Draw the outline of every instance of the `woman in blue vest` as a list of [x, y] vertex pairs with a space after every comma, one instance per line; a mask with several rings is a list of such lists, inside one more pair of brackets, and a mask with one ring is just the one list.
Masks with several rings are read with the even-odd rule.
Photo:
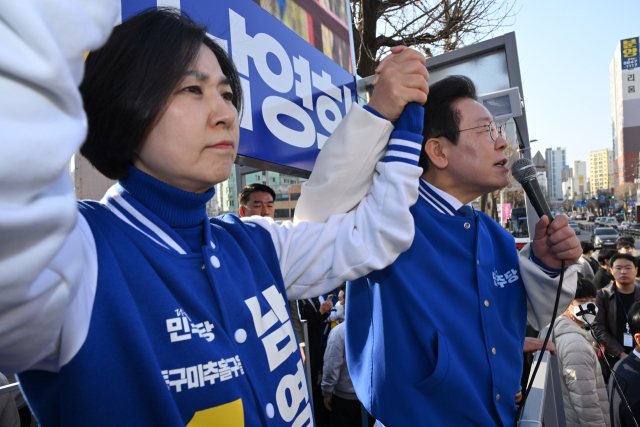
[[[351, 213], [333, 216], [324, 224], [276, 224], [270, 218], [253, 217], [244, 222], [231, 215], [207, 219], [205, 205], [214, 196], [214, 185], [228, 179], [237, 152], [242, 94], [236, 70], [224, 51], [207, 37], [206, 30], [178, 12], [167, 10], [145, 12], [116, 27], [103, 48], [118, 9], [113, 1], [58, 1], [53, 5], [27, 0], [0, 5], [0, 118], [4, 135], [0, 161], [3, 179], [0, 204], [0, 372], [16, 372], [33, 411], [43, 425], [91, 426], [300, 426], [313, 423], [307, 383], [286, 300], [313, 297], [389, 264], [411, 244], [414, 226], [409, 208], [418, 198], [420, 130], [409, 118], [423, 114], [417, 105], [407, 109], [396, 125], [396, 142], [404, 148], [405, 156], [387, 156], [378, 166], [372, 190]], [[66, 168], [69, 160], [84, 141], [81, 151], [102, 174], [118, 181], [101, 200], [76, 202]], [[333, 139], [378, 141], [390, 126], [374, 112], [355, 105]], [[426, 80], [413, 100], [425, 103]], [[83, 81], [83, 56], [89, 53]]]

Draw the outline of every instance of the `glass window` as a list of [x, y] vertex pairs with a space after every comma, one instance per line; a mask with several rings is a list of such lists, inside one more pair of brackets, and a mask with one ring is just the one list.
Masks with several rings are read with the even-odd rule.
[[289, 200], [289, 196], [286, 192], [285, 194], [276, 194], [275, 202], [276, 201], [287, 201]]
[[300, 193], [291, 193], [291, 200], [294, 201], [299, 199], [300, 195]]
[[275, 209], [275, 210], [274, 214], [275, 218], [289, 218], [289, 209]]

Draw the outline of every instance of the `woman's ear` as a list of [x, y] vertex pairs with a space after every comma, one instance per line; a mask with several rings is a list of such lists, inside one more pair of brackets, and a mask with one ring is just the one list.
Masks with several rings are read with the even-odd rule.
[[437, 138], [431, 138], [425, 143], [424, 150], [433, 166], [439, 169], [445, 169], [448, 165], [448, 155], [445, 144], [448, 144], [444, 137], [439, 137]]

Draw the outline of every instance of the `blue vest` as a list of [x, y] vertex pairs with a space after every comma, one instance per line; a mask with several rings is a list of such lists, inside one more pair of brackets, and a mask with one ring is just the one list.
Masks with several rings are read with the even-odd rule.
[[89, 201], [79, 203], [79, 210], [91, 227], [98, 255], [98, 282], [87, 338], [78, 353], [59, 372], [29, 371], [19, 375], [23, 389], [39, 420], [46, 426], [238, 426], [300, 426], [314, 418], [298, 344], [290, 319], [285, 289], [275, 249], [269, 233], [260, 227], [244, 223], [232, 215], [207, 219], [203, 204], [198, 205], [198, 212], [176, 212], [173, 217], [194, 216], [200, 224], [190, 224], [198, 231], [200, 251], [192, 251], [189, 244], [180, 235], [126, 190], [131, 187], [150, 186], [158, 197], [188, 201], [190, 194], [168, 186], [138, 171], [132, 171], [133, 176], [111, 189], [103, 204]]
[[514, 399], [520, 384], [527, 313], [526, 296], [513, 237], [487, 215], [478, 212], [475, 218], [461, 216], [443, 200], [431, 194], [432, 204], [423, 195], [411, 209], [416, 225], [413, 245], [389, 267], [347, 284], [347, 303], [346, 342], [348, 366], [358, 396], [370, 413], [387, 426], [478, 426], [513, 425], [516, 411]]

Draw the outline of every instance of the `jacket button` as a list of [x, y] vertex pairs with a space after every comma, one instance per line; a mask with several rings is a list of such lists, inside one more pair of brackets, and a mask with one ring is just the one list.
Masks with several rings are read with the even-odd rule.
[[490, 301], [486, 300], [484, 302], [485, 307], [489, 307], [489, 302]]
[[465, 223], [464, 225], [465, 229], [469, 229], [470, 228], [470, 224], [469, 223]]
[[479, 267], [480, 265], [480, 263], [478, 259], [477, 264]]
[[274, 417], [275, 413], [273, 405], [270, 403], [266, 405], [266, 414], [269, 419], [271, 419]]
[[234, 337], [237, 343], [241, 344], [245, 342], [247, 338], [247, 334], [245, 330], [240, 328], [241, 329], [236, 330]]
[[492, 348], [492, 354], [495, 355], [496, 355], [496, 349], [494, 348]]
[[205, 264], [203, 263], [201, 267], [203, 269], [205, 269]]
[[496, 396], [496, 401], [499, 401], [500, 400], [500, 396], [498, 393]]
[[216, 269], [220, 267], [220, 263], [219, 259], [215, 256], [211, 256], [210, 259], [210, 261], [213, 267], [216, 268]]

